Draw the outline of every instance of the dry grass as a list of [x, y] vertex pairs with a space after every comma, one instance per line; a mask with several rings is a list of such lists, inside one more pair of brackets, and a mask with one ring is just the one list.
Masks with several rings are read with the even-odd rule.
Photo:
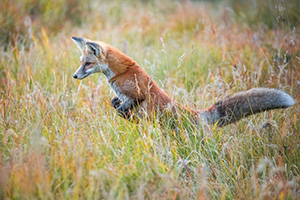
[[[90, 14], [81, 20], [85, 22], [76, 27], [68, 26], [55, 34], [45, 23], [44, 28], [33, 27], [32, 39], [28, 40], [30, 45], [25, 47], [22, 43], [15, 45], [3, 45], [0, 56], [0, 199], [300, 199], [300, 178], [299, 174], [300, 162], [300, 107], [299, 103], [300, 87], [300, 44], [299, 27], [292, 28], [283, 22], [271, 29], [267, 28], [262, 24], [253, 25], [236, 18], [232, 13], [236, 8], [217, 3], [158, 1], [144, 2], [111, 0], [100, 3], [90, 1]], [[71, 36], [81, 36], [104, 41], [117, 47], [136, 60], [155, 80], [167, 93], [184, 105], [199, 109], [210, 105], [225, 96], [235, 92], [256, 87], [273, 87], [283, 89], [296, 99], [296, 105], [286, 110], [276, 110], [256, 115], [221, 129], [213, 129], [210, 134], [202, 130], [196, 131], [188, 128], [190, 124], [183, 120], [185, 127], [180, 126], [175, 130], [166, 124], [162, 125], [156, 122], [144, 121], [140, 124], [132, 124], [119, 117], [108, 104], [113, 95], [103, 75], [93, 75], [79, 82], [71, 77], [79, 64], [79, 52], [70, 39]], [[67, 17], [61, 17], [61, 22]], [[58, 4], [57, 11], [61, 9]]]

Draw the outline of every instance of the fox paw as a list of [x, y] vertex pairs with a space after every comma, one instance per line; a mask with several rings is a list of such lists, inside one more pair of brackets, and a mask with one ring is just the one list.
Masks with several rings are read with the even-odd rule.
[[116, 109], [120, 106], [122, 102], [121, 101], [118, 97], [116, 97], [111, 100], [111, 105]]
[[117, 108], [116, 109], [119, 115], [123, 117], [125, 119], [129, 119], [131, 115], [131, 113], [129, 109], [123, 110], [125, 109], [121, 106]]
[[125, 119], [133, 123], [133, 122], [138, 123], [139, 123], [139, 118], [132, 114], [131, 110], [127, 109], [129, 110], [122, 111], [122, 109], [117, 109], [118, 114]]

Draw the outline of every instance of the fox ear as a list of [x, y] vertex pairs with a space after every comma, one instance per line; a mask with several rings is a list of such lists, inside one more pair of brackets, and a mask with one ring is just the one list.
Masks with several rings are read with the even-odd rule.
[[91, 42], [86, 42], [86, 46], [88, 51], [95, 55], [97, 57], [100, 55], [101, 51], [100, 47], [97, 43]]
[[72, 37], [72, 39], [78, 47], [82, 53], [84, 47], [86, 43], [86, 40], [83, 38], [76, 37]]

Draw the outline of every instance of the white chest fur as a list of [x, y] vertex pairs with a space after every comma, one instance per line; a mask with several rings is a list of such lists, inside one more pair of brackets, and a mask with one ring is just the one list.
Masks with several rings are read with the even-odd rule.
[[[109, 82], [110, 85], [113, 90], [118, 98], [123, 102], [129, 99], [128, 98], [128, 97], [124, 95], [122, 91], [113, 83]], [[109, 66], [106, 71], [104, 73], [106, 76], [108, 80], [109, 80], [115, 76], [115, 75], [109, 68]]]
[[114, 83], [110, 83], [110, 85], [118, 98], [123, 102], [124, 102], [129, 99], [128, 98], [125, 94], [124, 96], [124, 94]]

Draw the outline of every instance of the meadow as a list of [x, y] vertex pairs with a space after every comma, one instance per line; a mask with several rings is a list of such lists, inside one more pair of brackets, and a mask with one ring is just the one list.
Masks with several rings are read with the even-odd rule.
[[[222, 1], [120, 0], [88, 1], [64, 0], [42, 1], [34, 0], [2, 0], [0, 11], [0, 199], [300, 199], [300, 23], [299, 4], [297, 0], [252, 1], [230, 0]], [[81, 81], [72, 77], [80, 63], [80, 52], [72, 41], [71, 36], [83, 37], [106, 42], [120, 49], [139, 63], [164, 91], [181, 104], [196, 109], [208, 107], [230, 94], [255, 87], [266, 87], [282, 89], [291, 95], [297, 103], [290, 108], [263, 112], [222, 128], [212, 127], [210, 131], [190, 128], [191, 124], [185, 121], [176, 129], [172, 129], [168, 122], [162, 123], [145, 119], [138, 124], [128, 122], [121, 118], [110, 105], [110, 101], [114, 96], [104, 75], [94, 74]]]

